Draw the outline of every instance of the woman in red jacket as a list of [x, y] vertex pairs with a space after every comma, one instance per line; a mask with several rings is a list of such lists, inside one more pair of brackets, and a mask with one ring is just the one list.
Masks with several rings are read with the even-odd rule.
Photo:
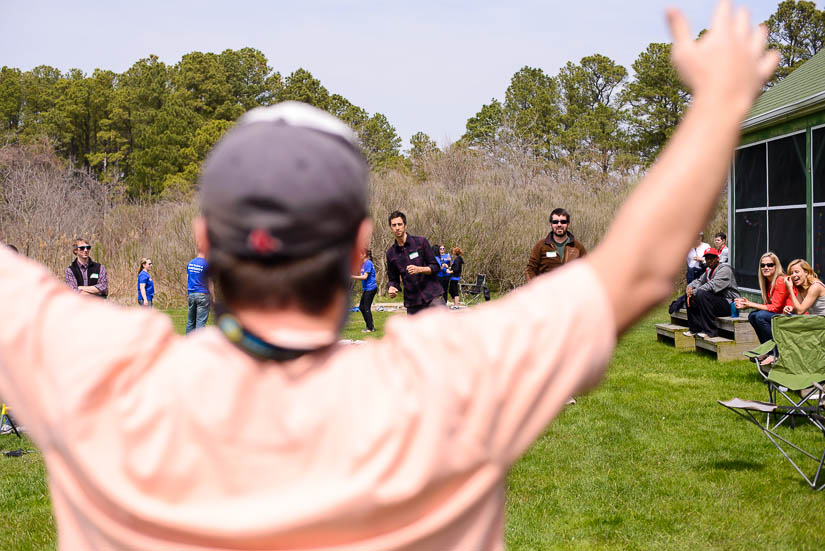
[[772, 338], [771, 320], [774, 316], [782, 313], [784, 306], [791, 304], [788, 294], [788, 290], [785, 284], [785, 275], [778, 257], [772, 252], [766, 252], [759, 260], [759, 283], [762, 296], [763, 304], [753, 302], [743, 297], [735, 300], [738, 308], [753, 308], [754, 310], [749, 314], [748, 318], [761, 344]]

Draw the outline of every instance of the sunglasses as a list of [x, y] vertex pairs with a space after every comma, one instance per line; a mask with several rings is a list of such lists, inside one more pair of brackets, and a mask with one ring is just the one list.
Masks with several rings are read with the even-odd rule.
[[556, 225], [562, 224], [560, 225], [565, 225], [569, 222], [568, 221], [567, 219], [553, 219], [555, 220], [551, 220], [551, 224]]
[[92, 249], [91, 245], [87, 245], [85, 246], [81, 246], [75, 247], [79, 250], [84, 250], [88, 251]]
[[775, 266], [775, 263], [761, 263], [760, 266], [760, 268], [773, 267]]

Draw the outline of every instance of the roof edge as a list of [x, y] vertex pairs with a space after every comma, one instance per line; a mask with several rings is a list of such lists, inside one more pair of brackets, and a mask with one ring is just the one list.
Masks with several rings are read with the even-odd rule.
[[792, 103], [779, 107], [767, 112], [754, 116], [743, 121], [741, 128], [744, 131], [771, 121], [775, 119], [781, 118], [794, 112], [816, 104], [825, 101], [825, 89], [812, 95]]

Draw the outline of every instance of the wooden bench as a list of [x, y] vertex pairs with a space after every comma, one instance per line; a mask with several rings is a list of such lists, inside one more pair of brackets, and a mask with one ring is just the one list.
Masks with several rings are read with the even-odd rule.
[[656, 324], [657, 340], [673, 344], [677, 349], [691, 351], [698, 349], [709, 352], [715, 355], [718, 361], [724, 362], [742, 359], [742, 353], [752, 349], [758, 345], [758, 339], [747, 319], [747, 311], [740, 313], [739, 317], [733, 319], [729, 316], [719, 317], [716, 320], [720, 336], [703, 338], [698, 336], [688, 337], [683, 334], [687, 329], [687, 311], [683, 309], [671, 314], [671, 322]]

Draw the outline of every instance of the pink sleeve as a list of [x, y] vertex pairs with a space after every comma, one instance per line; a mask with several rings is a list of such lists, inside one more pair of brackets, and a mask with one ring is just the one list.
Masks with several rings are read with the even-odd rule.
[[[470, 453], [481, 450], [486, 459], [509, 466], [526, 450], [564, 406], [570, 397], [592, 386], [600, 380], [615, 345], [616, 330], [605, 291], [588, 261], [579, 261], [535, 280], [504, 298], [466, 312], [432, 311], [411, 318], [394, 320], [388, 325], [386, 342], [395, 348], [394, 356], [413, 363], [422, 376], [441, 381], [435, 387], [448, 389], [441, 406], [447, 413], [444, 422], [445, 430], [457, 431], [448, 440], [464, 448], [456, 453]], [[429, 399], [436, 404], [439, 399], [435, 392]]]
[[172, 337], [174, 333], [167, 316], [142, 309], [119, 307], [96, 297], [84, 297], [75, 293], [41, 265], [0, 247], [0, 310], [4, 321], [0, 330], [0, 395], [13, 409], [41, 446], [48, 446], [49, 427], [68, 421], [73, 412], [94, 408], [108, 399], [117, 387], [130, 384], [131, 378], [148, 364], [153, 356], [149, 351], [159, 350], [159, 342]]

